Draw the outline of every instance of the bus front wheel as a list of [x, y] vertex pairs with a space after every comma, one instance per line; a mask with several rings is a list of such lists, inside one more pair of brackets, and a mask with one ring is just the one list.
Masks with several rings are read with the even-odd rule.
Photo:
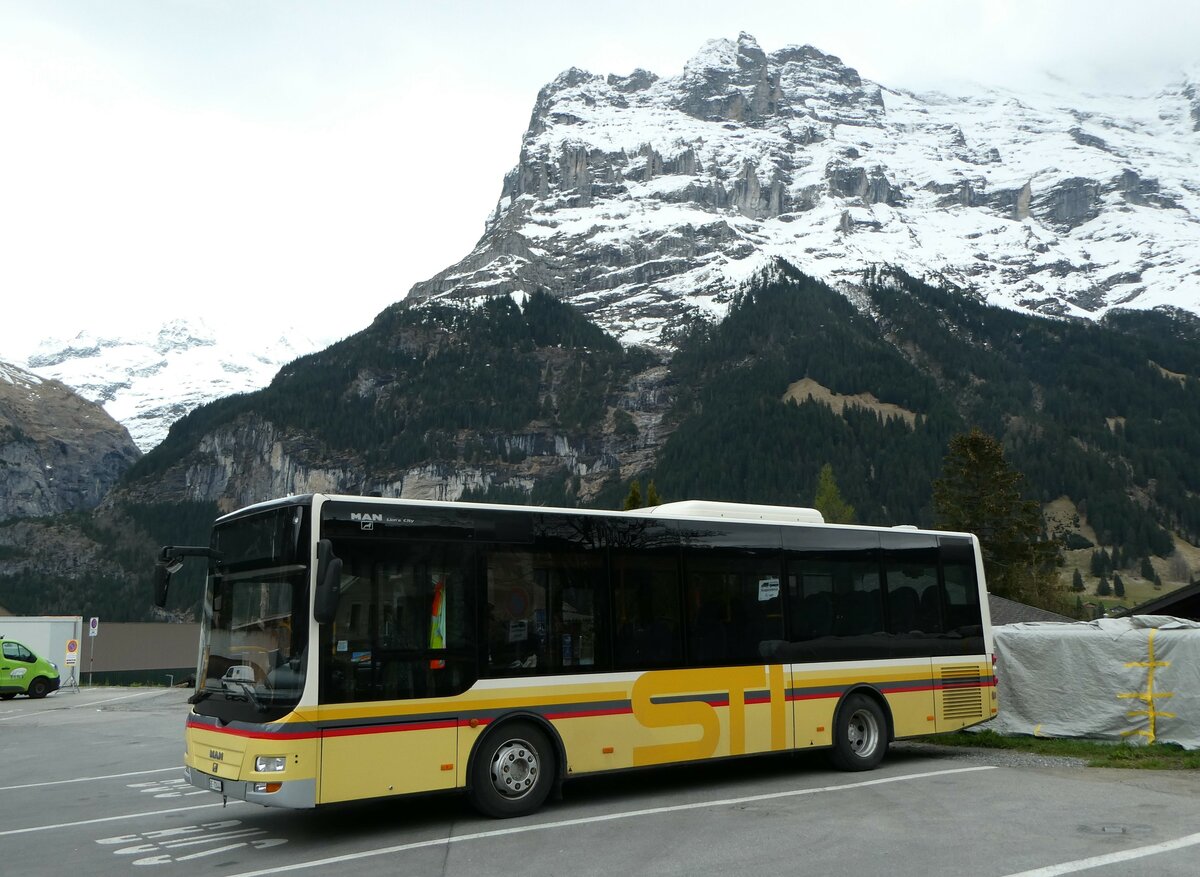
[[481, 744], [472, 766], [470, 798], [473, 806], [485, 815], [497, 818], [506, 818], [530, 814], [543, 805], [554, 783], [556, 770], [555, 753], [548, 736], [533, 724], [525, 722], [512, 722], [504, 725], [487, 735]]
[[876, 700], [863, 694], [851, 694], [842, 704], [838, 712], [834, 729], [834, 745], [831, 751], [831, 761], [836, 768], [848, 771], [872, 770], [880, 764], [888, 748], [888, 724], [882, 709]]

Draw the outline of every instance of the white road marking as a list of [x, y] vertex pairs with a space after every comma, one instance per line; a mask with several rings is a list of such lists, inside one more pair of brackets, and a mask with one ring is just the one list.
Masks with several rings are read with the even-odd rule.
[[1200, 844], [1200, 832], [1173, 840], [1160, 843], [1092, 857], [1012, 874], [1006, 877], [1054, 877], [1119, 863], [1181, 849]]
[[[75, 827], [80, 826], [145, 817], [151, 817], [165, 814], [190, 811], [224, 806], [223, 801], [210, 804], [198, 805], [127, 814], [49, 825], [36, 826], [25, 828], [0, 831], [0, 837]], [[247, 803], [239, 800], [228, 801], [228, 806], [232, 806]]]
[[[240, 820], [225, 820], [215, 822], [169, 828], [99, 839], [96, 843], [107, 846], [121, 846], [112, 852], [119, 856], [142, 856], [132, 861], [134, 866], [158, 865], [192, 860], [241, 848], [265, 849], [287, 843], [286, 839], [260, 837], [268, 833], [265, 828], [243, 827]], [[207, 846], [216, 843], [223, 844], [218, 847], [177, 855], [175, 851], [186, 847]]]
[[70, 779], [8, 786], [0, 787], [0, 791], [18, 790], [65, 784], [121, 778], [173, 771], [182, 771], [182, 765], [173, 767], [130, 772], [111, 775], [106, 775], [91, 777], [82, 777]]
[[127, 784], [127, 788], [134, 789], [143, 794], [150, 794], [159, 799], [212, 794], [209, 790], [196, 788], [183, 777], [181, 777], [139, 783]]
[[535, 832], [678, 812], [811, 795], [820, 793], [846, 791], [899, 782], [995, 769], [994, 764], [881, 778], [832, 786], [798, 789], [788, 791], [651, 808], [513, 827], [408, 843], [241, 873], [230, 877], [257, 877], [332, 865], [378, 856], [394, 854], [412, 850]]

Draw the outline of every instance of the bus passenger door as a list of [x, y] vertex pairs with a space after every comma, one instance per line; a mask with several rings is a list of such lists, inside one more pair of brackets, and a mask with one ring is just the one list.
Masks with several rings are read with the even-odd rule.
[[[458, 695], [470, 688], [479, 673], [471, 550], [456, 542], [404, 538], [402, 532], [393, 532], [375, 511], [349, 512], [350, 506], [327, 502], [322, 526], [333, 538], [333, 550], [342, 563], [336, 618], [320, 627], [322, 765], [319, 798], [322, 803], [456, 788], [465, 765], [458, 765]], [[422, 524], [415, 511], [400, 522], [405, 526]]]

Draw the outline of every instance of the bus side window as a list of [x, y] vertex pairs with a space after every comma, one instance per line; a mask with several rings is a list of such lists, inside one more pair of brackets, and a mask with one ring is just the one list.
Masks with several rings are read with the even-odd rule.
[[796, 641], [804, 641], [832, 635], [833, 625], [832, 590], [833, 586], [832, 575], [824, 570], [812, 570], [811, 565], [802, 572], [789, 573], [789, 605], [792, 639]]
[[545, 655], [548, 581], [545, 569], [536, 569], [532, 552], [493, 545], [486, 555], [487, 609], [487, 667], [489, 675], [505, 675], [546, 672]]
[[566, 537], [577, 532], [567, 526], [557, 530], [553, 523], [539, 525], [534, 547], [494, 545], [486, 552], [487, 597], [487, 648], [485, 663], [488, 676], [543, 674], [561, 670], [607, 666], [606, 584], [603, 552], [587, 550], [584, 544]]
[[778, 557], [707, 557], [697, 552], [687, 552], [685, 561], [688, 614], [688, 654], [692, 665], [741, 663], [750, 664], [773, 657], [783, 641], [783, 628]]
[[834, 635], [843, 637], [872, 634], [883, 630], [878, 567], [876, 563], [839, 563], [835, 579], [834, 606]]
[[616, 663], [618, 669], [682, 666], [682, 653], [678, 566], [673, 559], [614, 554], [613, 573]]

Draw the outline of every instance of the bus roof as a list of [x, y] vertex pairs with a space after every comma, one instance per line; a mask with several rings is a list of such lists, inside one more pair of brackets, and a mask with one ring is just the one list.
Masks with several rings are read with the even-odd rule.
[[279, 498], [251, 505], [219, 517], [216, 523], [224, 523], [242, 516], [288, 505], [310, 505], [317, 499], [344, 502], [378, 503], [384, 505], [445, 508], [472, 508], [535, 513], [544, 513], [642, 517], [651, 516], [667, 519], [718, 519], [765, 523], [822, 525], [835, 528], [846, 527], [865, 530], [897, 530], [950, 535], [972, 535], [953, 531], [920, 528], [912, 525], [827, 524], [819, 510], [811, 508], [700, 500], [676, 501], [655, 506], [624, 511], [616, 510], [514, 505], [502, 503], [483, 503], [345, 494], [304, 494]]
[[688, 500], [662, 504], [642, 511], [652, 515], [669, 517], [724, 518], [758, 521], [793, 523], [826, 523], [820, 511], [810, 508], [695, 500]]

